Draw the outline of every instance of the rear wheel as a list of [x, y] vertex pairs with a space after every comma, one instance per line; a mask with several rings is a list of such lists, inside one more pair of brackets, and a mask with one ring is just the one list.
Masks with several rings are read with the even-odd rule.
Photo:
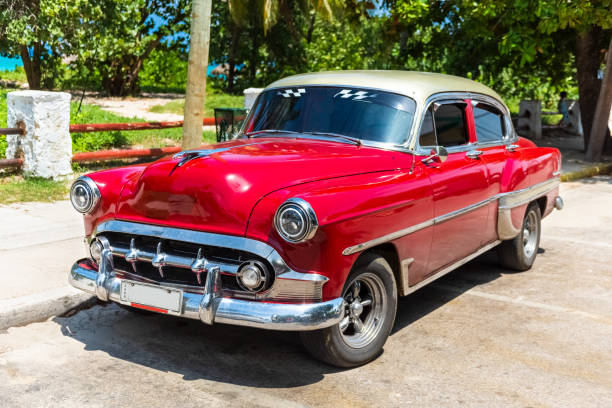
[[526, 212], [521, 230], [514, 239], [502, 242], [498, 248], [498, 254], [501, 265], [506, 268], [524, 272], [532, 267], [538, 252], [541, 232], [541, 213], [538, 204], [534, 202], [529, 205]]
[[309, 352], [316, 358], [333, 365], [341, 367], [352, 367], [367, 363], [379, 355], [393, 326], [397, 305], [397, 290], [392, 270], [388, 263], [385, 259], [374, 254], [366, 254], [358, 262], [348, 278], [344, 288], [343, 295], [345, 302], [345, 314], [339, 324], [325, 329], [315, 331], [301, 332], [302, 341]]

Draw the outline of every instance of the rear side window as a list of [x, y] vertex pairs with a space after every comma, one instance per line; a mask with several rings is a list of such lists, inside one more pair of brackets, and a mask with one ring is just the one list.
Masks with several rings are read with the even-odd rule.
[[499, 110], [491, 106], [480, 103], [474, 107], [474, 118], [476, 131], [477, 141], [483, 143], [489, 142], [502, 141], [505, 134], [504, 116]]
[[439, 105], [434, 112], [434, 119], [437, 138], [437, 144], [440, 146], [449, 147], [463, 145], [468, 143], [468, 136], [466, 126], [465, 103], [450, 103]]

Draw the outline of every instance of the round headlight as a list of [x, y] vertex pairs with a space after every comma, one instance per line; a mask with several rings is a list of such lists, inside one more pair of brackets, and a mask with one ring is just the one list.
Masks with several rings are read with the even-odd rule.
[[84, 213], [88, 213], [94, 210], [100, 199], [100, 192], [94, 181], [85, 176], [81, 176], [72, 185], [70, 195], [71, 202], [74, 208], [79, 212]]
[[302, 199], [296, 198], [291, 198], [282, 204], [277, 210], [274, 221], [276, 230], [283, 239], [294, 243], [301, 242], [313, 238], [318, 226], [318, 222], [314, 211], [308, 202]]

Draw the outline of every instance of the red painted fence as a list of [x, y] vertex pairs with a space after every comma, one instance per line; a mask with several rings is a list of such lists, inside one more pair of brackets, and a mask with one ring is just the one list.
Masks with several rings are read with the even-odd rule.
[[[72, 162], [81, 162], [100, 161], [116, 159], [138, 158], [149, 157], [158, 157], [179, 152], [181, 147], [167, 147], [165, 148], [135, 149], [112, 150], [77, 153], [72, 156]], [[170, 122], [152, 122], [130, 123], [111, 123], [89, 124], [73, 124], [69, 126], [70, 133], [82, 133], [91, 132], [114, 131], [148, 130], [157, 129], [183, 127], [183, 121], [172, 121]], [[0, 159], [0, 168], [21, 168], [23, 165], [23, 159]], [[14, 128], [9, 129], [0, 129], [0, 134], [16, 134], [23, 133], [22, 129]], [[215, 126], [215, 118], [203, 118], [203, 126]]]

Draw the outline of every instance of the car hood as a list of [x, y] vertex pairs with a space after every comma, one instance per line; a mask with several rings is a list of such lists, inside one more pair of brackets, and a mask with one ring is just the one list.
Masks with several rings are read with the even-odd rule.
[[274, 191], [299, 184], [337, 177], [395, 169], [409, 160], [405, 154], [335, 141], [325, 141], [294, 138], [258, 138], [235, 141], [213, 145], [209, 149], [183, 153], [156, 161], [126, 183], [117, 203], [116, 218], [139, 222], [152, 223], [233, 235], [244, 235], [251, 211], [259, 199]]

